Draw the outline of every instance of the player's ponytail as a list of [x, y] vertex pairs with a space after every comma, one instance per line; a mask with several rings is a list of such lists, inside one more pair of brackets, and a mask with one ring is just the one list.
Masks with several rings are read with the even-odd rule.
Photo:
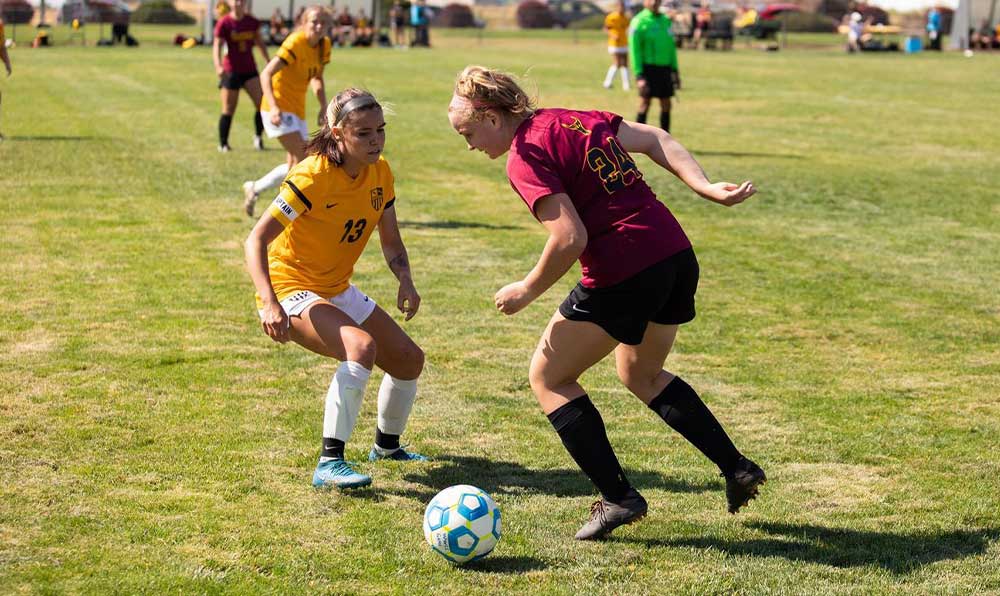
[[338, 141], [334, 135], [332, 127], [340, 127], [354, 113], [383, 108], [370, 92], [357, 88], [348, 88], [340, 92], [327, 106], [325, 122], [323, 126], [311, 139], [306, 147], [306, 153], [324, 156], [339, 167], [344, 163]]
[[469, 65], [457, 77], [454, 91], [455, 95], [467, 99], [471, 105], [472, 117], [478, 120], [482, 118], [485, 111], [491, 109], [497, 110], [519, 119], [530, 117], [536, 109], [535, 102], [519, 85], [511, 75], [501, 71], [480, 66]]

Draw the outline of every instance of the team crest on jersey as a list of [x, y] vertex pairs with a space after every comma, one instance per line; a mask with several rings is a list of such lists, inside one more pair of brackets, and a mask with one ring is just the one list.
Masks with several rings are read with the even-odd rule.
[[585, 136], [589, 136], [591, 134], [591, 130], [588, 130], [577, 117], [572, 117], [572, 124], [567, 124], [563, 123], [562, 126], [567, 129], [572, 130], [581, 134]]
[[371, 190], [371, 205], [376, 211], [380, 210], [384, 202], [384, 198], [383, 191], [382, 187], [377, 187]]

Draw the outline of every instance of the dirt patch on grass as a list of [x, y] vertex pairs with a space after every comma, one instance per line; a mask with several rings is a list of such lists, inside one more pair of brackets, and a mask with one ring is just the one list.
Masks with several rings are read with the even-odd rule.
[[9, 354], [16, 358], [28, 356], [34, 357], [49, 354], [56, 350], [58, 346], [58, 341], [56, 337], [43, 329], [36, 329], [24, 334], [23, 340], [13, 342], [10, 347]]
[[823, 463], [792, 463], [775, 472], [773, 476], [780, 475], [782, 488], [805, 511], [826, 513], [831, 511], [855, 509], [876, 504], [882, 501], [887, 492], [887, 480], [876, 467], [853, 464]]

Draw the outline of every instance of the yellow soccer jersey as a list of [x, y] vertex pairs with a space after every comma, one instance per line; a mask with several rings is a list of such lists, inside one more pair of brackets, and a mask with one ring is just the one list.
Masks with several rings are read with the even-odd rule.
[[608, 43], [609, 47], [627, 47], [628, 43], [628, 39], [627, 30], [630, 22], [630, 18], [619, 12], [613, 12], [608, 14], [605, 20], [605, 25], [608, 35]]
[[272, 287], [280, 301], [298, 290], [309, 290], [325, 298], [330, 298], [346, 290], [355, 265], [385, 210], [394, 205], [394, 181], [388, 162], [383, 158], [362, 170], [354, 180], [324, 156], [310, 155], [291, 170], [269, 210], [270, 214], [284, 225], [285, 229], [268, 247], [268, 261]]
[[[306, 96], [311, 79], [322, 75], [324, 65], [330, 61], [330, 40], [326, 37], [321, 38], [316, 47], [310, 47], [305, 34], [297, 31], [287, 37], [275, 54], [287, 64], [272, 77], [272, 88], [278, 108], [282, 111], [293, 113], [305, 120]], [[262, 100], [261, 111], [270, 111], [266, 98]]]

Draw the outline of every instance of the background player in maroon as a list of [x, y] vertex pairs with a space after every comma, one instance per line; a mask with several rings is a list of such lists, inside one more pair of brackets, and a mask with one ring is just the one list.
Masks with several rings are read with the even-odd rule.
[[694, 301], [699, 271], [691, 245], [677, 221], [647, 185], [628, 152], [641, 152], [682, 180], [701, 197], [728, 207], [742, 202], [757, 192], [752, 183], [710, 182], [694, 158], [665, 131], [603, 112], [537, 108], [509, 74], [471, 65], [459, 75], [449, 110], [449, 120], [471, 149], [484, 151], [492, 160], [509, 152], [506, 171], [512, 187], [550, 234], [537, 264], [524, 279], [501, 288], [495, 295], [496, 308], [508, 315], [520, 311], [551, 287], [579, 258], [584, 276], [551, 319], [532, 358], [528, 379], [535, 395], [572, 457], [603, 494], [575, 538], [594, 539], [646, 515], [647, 503], [627, 479], [608, 440], [603, 420], [577, 379], [583, 372], [614, 351], [619, 378], [628, 389], [717, 465], [725, 477], [729, 511], [734, 513], [756, 495], [766, 476], [756, 464], [741, 455], [699, 396], [687, 383], [662, 368], [676, 336], [678, 326], [695, 318]]
[[[269, 59], [267, 50], [259, 31], [260, 22], [245, 11], [245, 0], [230, 0], [232, 11], [221, 18], [216, 24], [214, 32], [213, 51], [213, 59], [219, 82], [222, 107], [218, 128], [219, 132], [219, 151], [227, 153], [230, 149], [228, 141], [232, 118], [237, 106], [240, 88], [244, 89], [254, 102], [254, 122], [255, 128], [254, 147], [258, 150], [263, 149], [262, 140], [263, 124], [260, 111], [262, 93], [259, 76], [252, 52], [253, 47], [258, 47], [266, 63]], [[225, 56], [222, 51], [224, 43], [226, 48]]]
[[[0, 15], [0, 59], [4, 64], [6, 71], [6, 77], [9, 78], [12, 73], [11, 63], [8, 52], [7, 52], [3, 18]], [[0, 142], [4, 141], [4, 136], [0, 132]], [[0, 92], [3, 88], [3, 85], [0, 85]], [[2, 99], [2, 94], [0, 94], [0, 99]]]

